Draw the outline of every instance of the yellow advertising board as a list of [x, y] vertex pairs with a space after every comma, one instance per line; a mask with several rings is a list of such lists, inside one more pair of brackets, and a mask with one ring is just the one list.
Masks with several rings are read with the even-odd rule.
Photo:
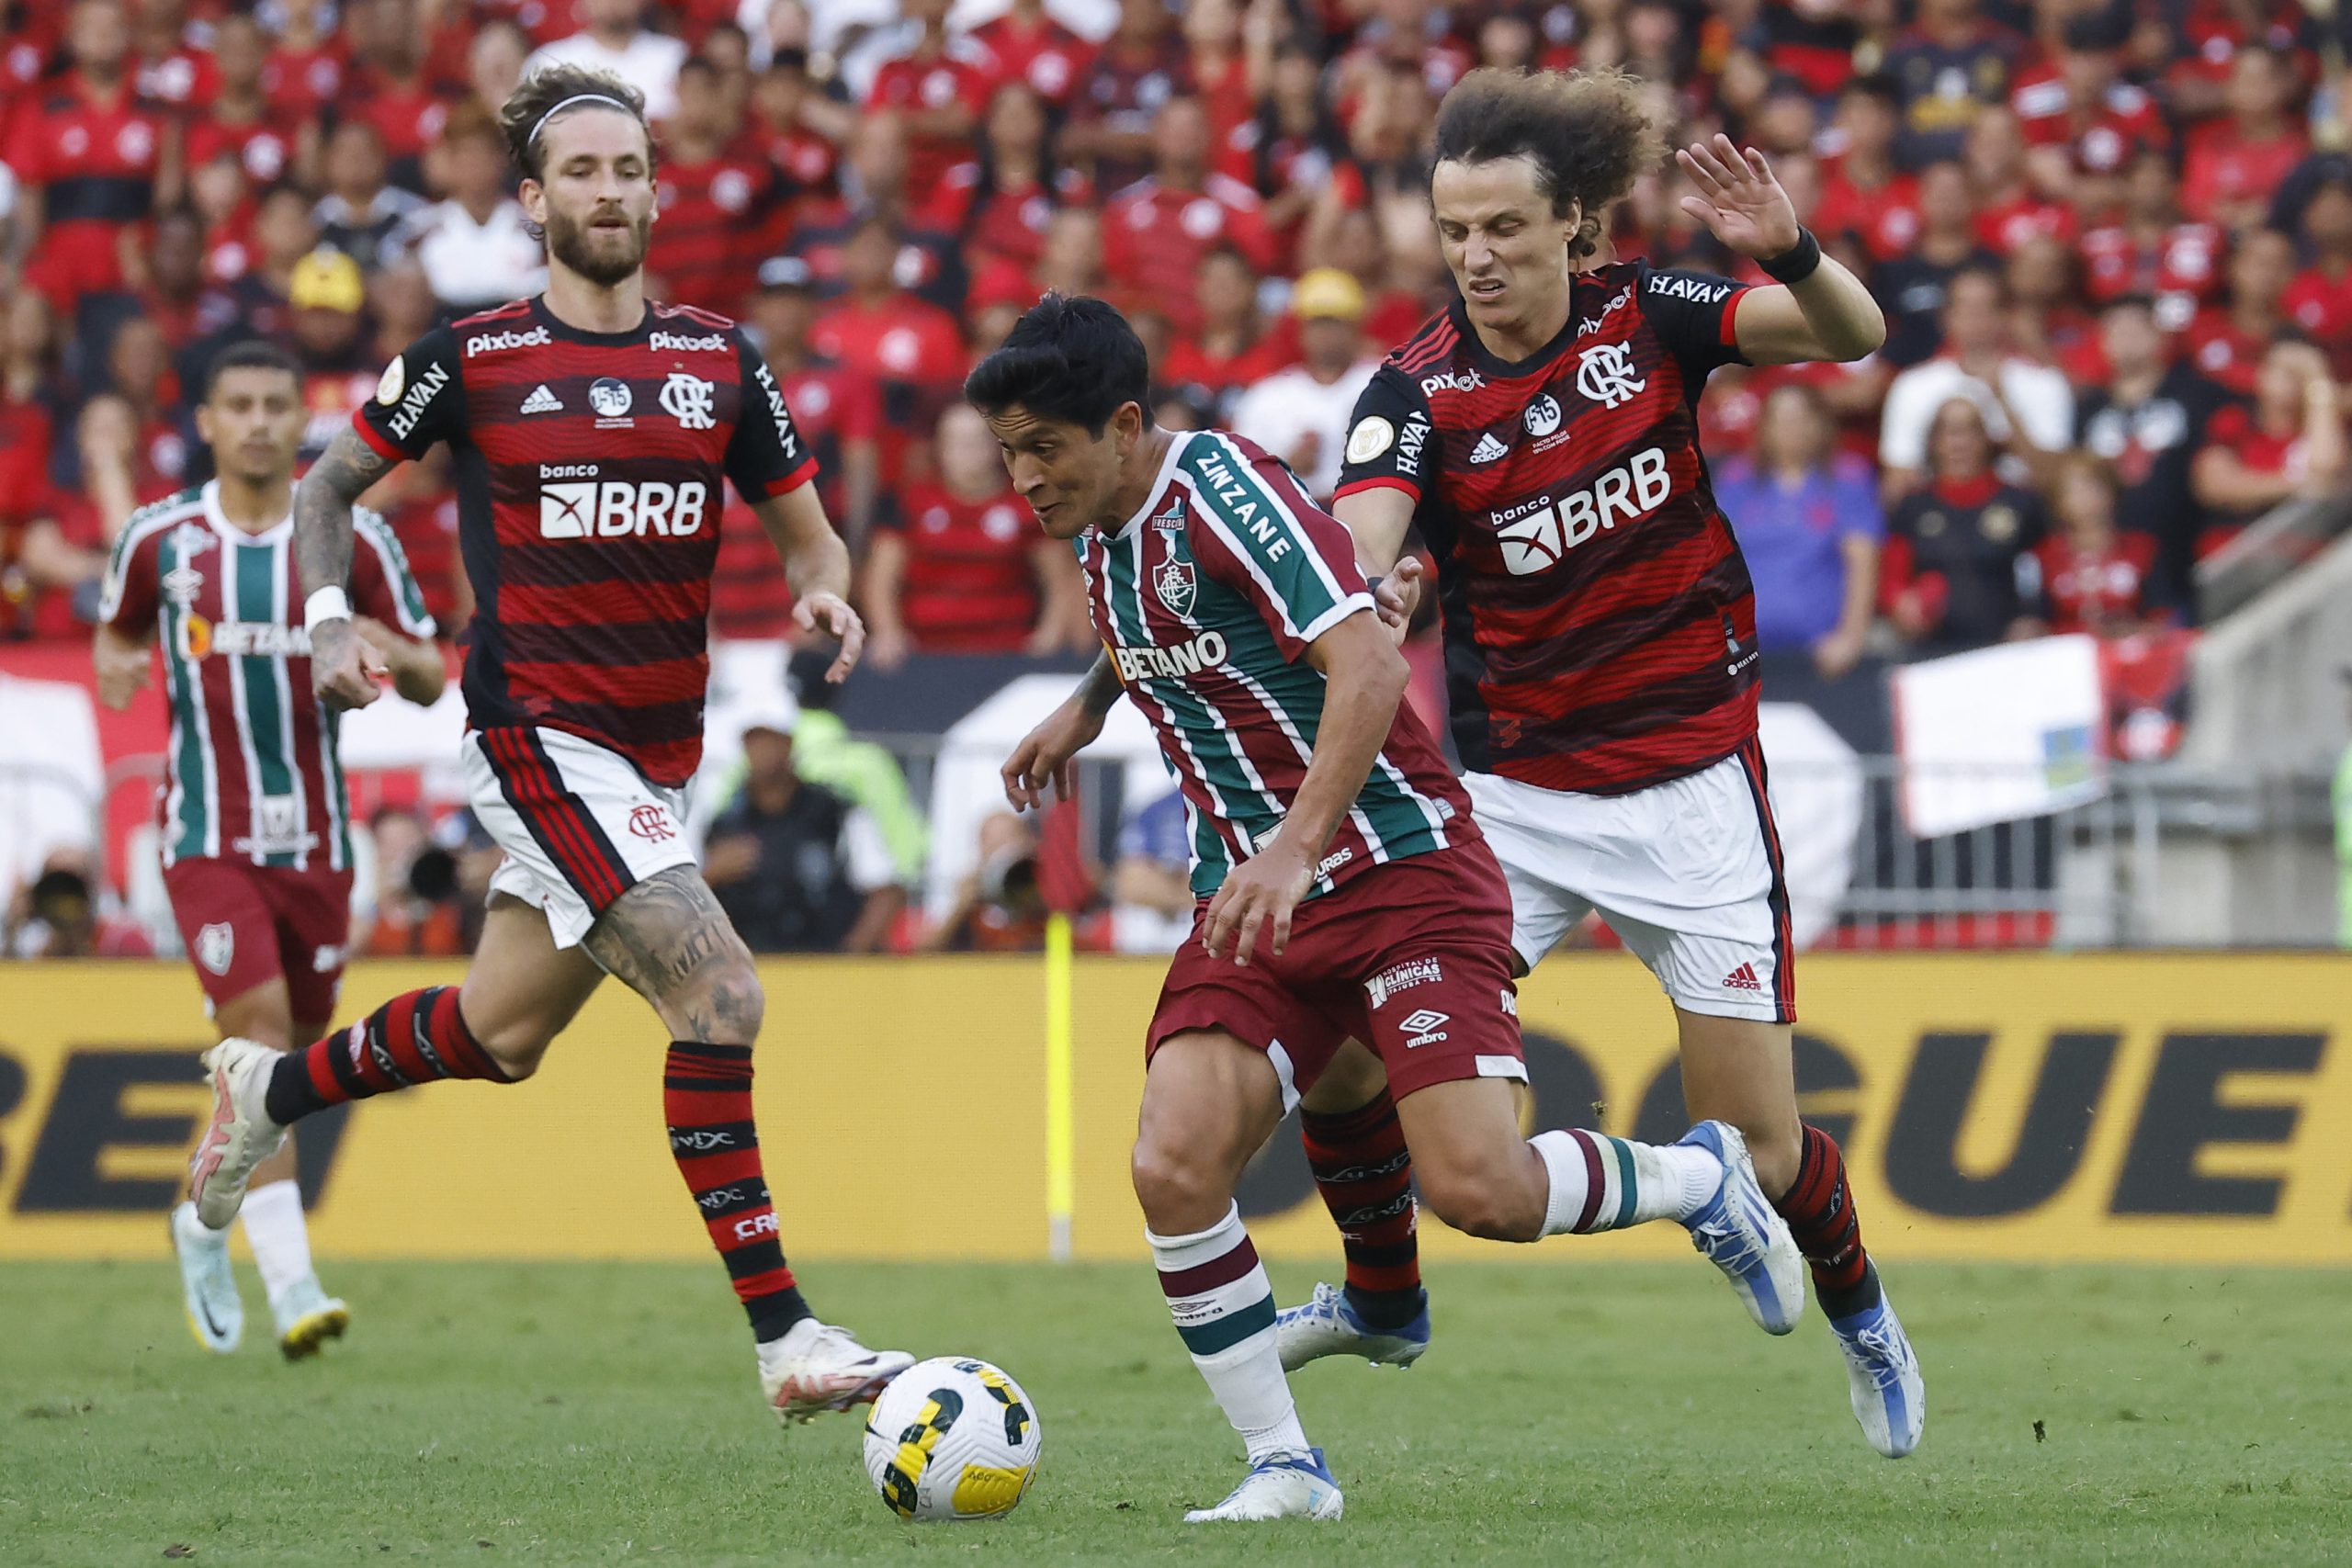
[[[1867, 1237], [1886, 1257], [2352, 1264], [2352, 960], [2330, 955], [1809, 956], [1801, 970], [1798, 1067], [1807, 1113], [1844, 1145]], [[1029, 958], [773, 960], [756, 1092], [767, 1167], [793, 1257], [1042, 1258], [1048, 1239], [1044, 964]], [[664, 1031], [641, 1001], [609, 984], [526, 1085], [447, 1084], [384, 1098], [304, 1125], [300, 1137], [317, 1250], [343, 1257], [696, 1258], [708, 1245], [667, 1152], [660, 1103]], [[195, 983], [184, 967], [115, 962], [0, 967], [0, 1258], [153, 1256], [206, 1100], [191, 1054], [209, 1040]], [[1683, 1128], [1669, 1010], [1648, 975], [1623, 954], [1556, 957], [1525, 985], [1522, 1004], [1538, 1120], [1667, 1140]], [[1080, 959], [1074, 966], [1074, 1250], [1079, 1257], [1142, 1258], [1141, 1221], [1125, 1179], [1141, 1049], [1162, 965], [1141, 960]], [[1261, 1251], [1337, 1259], [1336, 1242], [1287, 1127], [1251, 1169], [1242, 1199]], [[1468, 1240], [1430, 1223], [1423, 1236], [1431, 1256], [1674, 1256], [1686, 1245], [1671, 1226], [1515, 1248]], [[346, 1017], [401, 989], [457, 978], [441, 964], [358, 965], [345, 984]]]

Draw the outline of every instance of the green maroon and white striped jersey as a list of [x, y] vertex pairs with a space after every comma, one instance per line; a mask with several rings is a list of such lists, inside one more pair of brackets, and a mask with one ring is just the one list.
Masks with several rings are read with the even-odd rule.
[[[1346, 529], [1311, 503], [1285, 467], [1249, 441], [1219, 431], [1176, 434], [1145, 506], [1115, 529], [1090, 528], [1072, 541], [1087, 578], [1090, 615], [1130, 696], [1151, 723], [1186, 804], [1196, 896], [1211, 896], [1233, 866], [1273, 840], [1306, 774], [1323, 711], [1325, 679], [1305, 658], [1306, 648], [1335, 625], [1373, 606]], [[1358, 798], [1329, 844], [1309, 897], [1328, 891], [1374, 865], [1478, 838], [1465, 796], [1419, 720], [1403, 705]]]
[[[152, 504], [130, 516], [113, 547], [101, 604], [100, 622], [133, 638], [159, 633], [171, 719], [166, 777], [159, 798], [164, 859], [225, 858], [303, 870], [351, 866], [346, 791], [334, 744], [336, 718], [312, 694], [302, 593], [293, 558], [291, 518], [254, 535], [228, 522], [219, 509], [216, 481]], [[435, 628], [394, 534], [376, 513], [356, 510], [351, 598], [355, 610], [413, 637], [430, 637]]]

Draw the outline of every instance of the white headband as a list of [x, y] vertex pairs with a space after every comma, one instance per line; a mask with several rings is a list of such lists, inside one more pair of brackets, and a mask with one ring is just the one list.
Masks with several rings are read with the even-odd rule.
[[536, 141], [548, 121], [557, 114], [571, 107], [585, 103], [603, 103], [634, 115], [629, 106], [621, 100], [601, 93], [589, 93], [574, 96], [561, 100], [542, 115], [532, 130], [527, 141]]

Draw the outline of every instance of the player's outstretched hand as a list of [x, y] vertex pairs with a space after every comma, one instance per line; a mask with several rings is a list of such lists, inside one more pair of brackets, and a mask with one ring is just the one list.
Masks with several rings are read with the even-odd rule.
[[1419, 556], [1403, 556], [1373, 591], [1376, 614], [1394, 642], [1401, 646], [1408, 637], [1420, 598], [1424, 567]]
[[1696, 142], [1677, 152], [1677, 161], [1697, 192], [1681, 197], [1679, 206], [1734, 252], [1759, 260], [1784, 255], [1799, 243], [1800, 227], [1792, 203], [1760, 151], [1736, 148], [1727, 136], [1718, 133], [1711, 142]]
[[856, 612], [837, 595], [828, 592], [817, 592], [798, 600], [793, 608], [794, 620], [805, 630], [814, 631], [820, 627], [841, 642], [841, 653], [824, 676], [829, 683], [841, 683], [857, 664], [865, 639], [865, 625]]
[[311, 634], [311, 682], [317, 697], [338, 709], [360, 709], [381, 696], [381, 681], [390, 673], [380, 654], [366, 643], [349, 618], [322, 621]]
[[1043, 807], [1048, 784], [1062, 800], [1072, 798], [1071, 763], [1078, 752], [1101, 734], [1104, 716], [1091, 712], [1074, 696], [1065, 702], [1023, 738], [1000, 771], [1007, 801], [1018, 811]]
[[1279, 958], [1287, 947], [1294, 912], [1314, 882], [1313, 862], [1277, 838], [1266, 850], [1233, 868], [1211, 900], [1204, 931], [1204, 946], [1212, 959], [1221, 956], [1230, 938], [1236, 964], [1249, 966], [1261, 933], [1269, 937], [1268, 955]]

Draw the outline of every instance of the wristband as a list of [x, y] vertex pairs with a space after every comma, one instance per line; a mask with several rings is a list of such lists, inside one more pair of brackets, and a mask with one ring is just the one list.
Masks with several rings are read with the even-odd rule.
[[1801, 226], [1798, 243], [1781, 255], [1767, 259], [1758, 259], [1758, 265], [1768, 276], [1783, 285], [1794, 285], [1811, 276], [1817, 268], [1822, 258], [1822, 249], [1815, 234], [1810, 230]]
[[329, 586], [313, 592], [306, 600], [304, 613], [304, 630], [311, 633], [324, 621], [351, 618], [352, 610], [344, 589], [338, 586]]

